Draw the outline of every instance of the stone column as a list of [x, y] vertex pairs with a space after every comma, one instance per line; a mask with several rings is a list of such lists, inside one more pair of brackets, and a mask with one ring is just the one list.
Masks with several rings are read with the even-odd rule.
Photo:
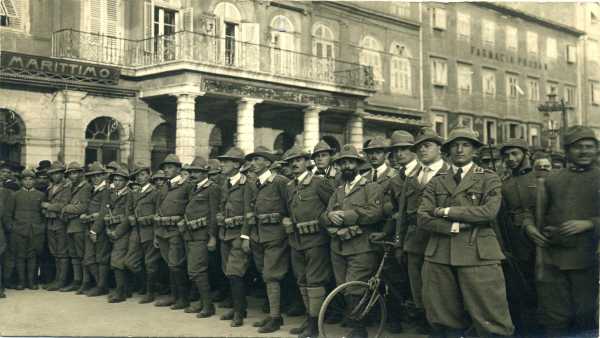
[[238, 101], [236, 141], [237, 146], [243, 150], [247, 154], [254, 151], [254, 111], [255, 105], [261, 103], [263, 99], [243, 98]]
[[320, 137], [319, 115], [321, 111], [325, 111], [325, 108], [318, 106], [311, 106], [303, 109], [304, 115], [303, 145], [305, 151], [311, 152], [319, 141]]
[[363, 116], [364, 112], [362, 109], [358, 109], [350, 118], [347, 125], [349, 138], [348, 142], [354, 146], [360, 151], [363, 146]]
[[88, 93], [71, 90], [63, 90], [60, 94], [60, 100], [57, 100], [59, 104], [57, 108], [58, 114], [58, 118], [63, 120], [64, 126], [59, 124], [61, 130], [58, 134], [63, 137], [59, 142], [60, 146], [59, 157], [67, 165], [74, 160], [83, 165], [85, 148], [84, 144], [85, 130], [88, 125], [83, 125], [81, 102]]
[[195, 130], [196, 125], [195, 120], [195, 101], [197, 97], [203, 95], [203, 93], [189, 93], [186, 92], [175, 94], [177, 101], [176, 124], [176, 154], [182, 163], [191, 163], [195, 156], [196, 133]]

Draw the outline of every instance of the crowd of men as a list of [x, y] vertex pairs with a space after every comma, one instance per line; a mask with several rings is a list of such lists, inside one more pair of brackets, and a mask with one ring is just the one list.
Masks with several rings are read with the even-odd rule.
[[[563, 136], [565, 163], [540, 153], [532, 154], [524, 139], [510, 139], [496, 149], [483, 144], [472, 129], [458, 125], [445, 140], [427, 127], [416, 135], [398, 129], [389, 140], [378, 136], [367, 142], [362, 152], [347, 144], [338, 153], [322, 140], [310, 153], [296, 146], [279, 156], [263, 146], [248, 155], [234, 147], [212, 161], [197, 156], [191, 164], [182, 164], [175, 154], [168, 155], [154, 174], [146, 163], [129, 167], [114, 162], [104, 166], [96, 162], [85, 168], [78, 164], [43, 161], [35, 171], [7, 162], [1, 165], [0, 212], [0, 252], [3, 256], [4, 285], [18, 290], [38, 288], [38, 282], [45, 281], [43, 289], [96, 296], [107, 295], [110, 304], [126, 301], [134, 289], [144, 296], [138, 301], [197, 313], [198, 319], [214, 316], [214, 289], [226, 284], [232, 308], [220, 317], [235, 327], [243, 326], [247, 311], [248, 275], [254, 266], [265, 285], [268, 316], [253, 324], [260, 333], [277, 332], [283, 324], [282, 294], [294, 287], [306, 308], [306, 321], [291, 332], [303, 338], [318, 336], [318, 315], [326, 295], [336, 285], [355, 280], [366, 281], [375, 273], [383, 251], [374, 241], [396, 241], [395, 255], [384, 268], [390, 332], [402, 332], [402, 321], [409, 321], [418, 331], [436, 337], [487, 336], [570, 336], [584, 332], [596, 337], [598, 302], [598, 236], [600, 232], [600, 170], [598, 164], [598, 141], [590, 127], [572, 126]], [[350, 289], [326, 320], [350, 328], [349, 337], [367, 337], [368, 320], [351, 320], [342, 314], [360, 302], [361, 289]], [[167, 281], [168, 295], [158, 298], [161, 281]], [[199, 301], [190, 303], [190, 289], [197, 293]], [[284, 282], [291, 270], [296, 283]], [[0, 297], [5, 297], [1, 284]]]

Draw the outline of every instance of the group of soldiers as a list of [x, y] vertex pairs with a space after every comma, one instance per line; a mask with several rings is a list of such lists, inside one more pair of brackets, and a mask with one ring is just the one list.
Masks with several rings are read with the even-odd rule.
[[[3, 164], [0, 193], [0, 212], [4, 232], [0, 230], [0, 253], [5, 253], [4, 262], [15, 261], [18, 289], [37, 289], [39, 259], [46, 241], [55, 266], [55, 278], [43, 288], [94, 296], [107, 295], [110, 303], [124, 302], [130, 296], [133, 277], [142, 275], [145, 282], [140, 302], [195, 312], [200, 319], [215, 315], [211, 285], [211, 251], [220, 253], [220, 267], [228, 282], [233, 307], [220, 317], [235, 327], [243, 326], [247, 311], [247, 272], [254, 265], [265, 284], [268, 316], [254, 324], [259, 333], [277, 332], [283, 324], [281, 305], [284, 279], [290, 268], [306, 310], [306, 320], [291, 332], [303, 338], [318, 336], [318, 318], [324, 299], [333, 286], [350, 281], [367, 281], [374, 274], [383, 253], [379, 241], [395, 241], [394, 257], [384, 268], [390, 332], [401, 332], [401, 321], [409, 319], [419, 332], [436, 337], [536, 335], [563, 336], [586, 332], [597, 335], [598, 279], [597, 249], [600, 230], [600, 170], [598, 166], [598, 141], [589, 127], [571, 126], [562, 137], [566, 160], [562, 169], [548, 155], [532, 155], [525, 139], [509, 139], [495, 151], [481, 142], [473, 130], [459, 125], [445, 139], [427, 127], [415, 136], [404, 130], [395, 131], [390, 138], [376, 137], [366, 143], [361, 154], [353, 145], [345, 145], [337, 152], [322, 140], [310, 153], [296, 146], [279, 156], [263, 146], [248, 155], [234, 146], [214, 161], [197, 156], [191, 164], [182, 164], [175, 154], [168, 155], [153, 175], [149, 165], [92, 164], [86, 169], [77, 163], [46, 162], [38, 171], [23, 169], [15, 180], [14, 166]], [[351, 328], [346, 337], [367, 337], [368, 319], [354, 320], [331, 313], [325, 319]], [[352, 310], [361, 300], [361, 290], [350, 289], [335, 306]], [[169, 296], [158, 298], [157, 294], [161, 263], [168, 267]], [[197, 290], [201, 301], [191, 304], [188, 299], [191, 285]], [[113, 275], [115, 288], [109, 292]]]

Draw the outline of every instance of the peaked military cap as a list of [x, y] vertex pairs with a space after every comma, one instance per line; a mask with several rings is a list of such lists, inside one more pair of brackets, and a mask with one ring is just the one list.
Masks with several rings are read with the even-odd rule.
[[276, 159], [276, 155], [267, 148], [263, 146], [260, 146], [255, 149], [255, 151], [245, 156], [245, 160], [250, 160], [255, 157], [259, 156], [265, 158], [273, 163]]
[[510, 148], [518, 148], [524, 150], [522, 151], [527, 151], [529, 150], [529, 146], [526, 140], [522, 138], [511, 138], [504, 142], [500, 148], [500, 153], [502, 154], [507, 150]]
[[299, 146], [295, 146], [290, 149], [284, 154], [283, 160], [287, 162], [291, 161], [293, 159], [302, 157], [307, 159], [310, 158], [310, 154], [300, 147]]
[[131, 170], [131, 178], [135, 178], [135, 176], [143, 171], [145, 171], [150, 174], [151, 173], [151, 169], [149, 164], [148, 163], [138, 162], [136, 163], [134, 163]]
[[169, 164], [173, 164], [179, 167], [182, 167], [182, 164], [179, 158], [176, 154], [168, 154], [162, 162], [161, 161], [160, 167], [162, 168], [164, 165]]
[[453, 141], [460, 139], [465, 139], [470, 141], [476, 146], [474, 147], [479, 147], [483, 145], [483, 144], [478, 138], [476, 133], [471, 129], [467, 127], [463, 126], [458, 126], [453, 129], [450, 133], [448, 138], [444, 144], [443, 143], [443, 148], [447, 148]]
[[88, 167], [88, 171], [84, 174], [87, 176], [90, 176], [102, 174], [105, 174], [106, 170], [105, 169], [100, 162], [95, 161]]
[[162, 170], [158, 170], [152, 175], [151, 180], [153, 181], [159, 179], [167, 179], [167, 177], [164, 171]]
[[397, 130], [392, 133], [391, 137], [391, 141], [390, 148], [405, 147], [410, 147], [414, 145], [414, 138], [412, 134], [407, 131], [403, 130]]
[[27, 168], [26, 168], [20, 173], [20, 177], [23, 178], [27, 177], [34, 178], [36, 177], [36, 172], [35, 174], [34, 170]]
[[186, 166], [188, 170], [193, 170], [208, 171], [209, 169], [207, 160], [204, 157], [200, 156], [196, 156], [190, 165]]
[[224, 154], [216, 157], [219, 159], [222, 160], [233, 160], [241, 162], [243, 162], [245, 158], [244, 152], [239, 148], [237, 147], [232, 147]]
[[221, 173], [222, 169], [221, 167], [221, 163], [216, 159], [209, 159], [208, 162], [208, 166], [209, 174], [211, 174], [212, 175]]
[[320, 140], [314, 148], [312, 153], [311, 157], [314, 157], [317, 153], [324, 152], [328, 152], [332, 154], [332, 156], [335, 151], [326, 141], [322, 140]]
[[376, 136], [376, 137], [370, 140], [364, 148], [363, 150], [366, 151], [374, 150], [379, 149], [388, 149], [390, 145], [388, 140], [381, 136]]
[[416, 147], [420, 144], [424, 142], [429, 141], [439, 144], [440, 146], [444, 144], [444, 139], [438, 135], [436, 131], [435, 131], [431, 128], [422, 128], [417, 136], [415, 141], [414, 143], [414, 147]]
[[129, 173], [128, 169], [124, 168], [119, 168], [112, 173], [111, 172], [110, 177], [116, 176], [120, 176], [128, 180], [130, 176]]
[[58, 161], [54, 161], [56, 162], [52, 162], [51, 166], [47, 171], [47, 172], [49, 175], [54, 173], [57, 172], [63, 172], [65, 171], [65, 167], [64, 164]]
[[71, 172], [78, 171], [84, 171], [84, 168], [77, 162], [76, 161], [69, 163], [69, 164], [66, 169], [65, 172], [67, 174]]
[[363, 157], [361, 157], [357, 150], [354, 146], [350, 144], [347, 144], [342, 147], [341, 151], [337, 154], [336, 161], [340, 161], [340, 160], [348, 158], [357, 160], [358, 162], [362, 163], [366, 162]]
[[579, 125], [569, 127], [566, 131], [564, 135], [564, 146], [568, 146], [574, 143], [583, 139], [591, 139], [598, 142], [595, 133], [591, 128]]

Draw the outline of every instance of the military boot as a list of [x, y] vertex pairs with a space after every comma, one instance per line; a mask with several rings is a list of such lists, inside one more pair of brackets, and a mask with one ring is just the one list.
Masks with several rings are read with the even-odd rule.
[[281, 300], [281, 291], [279, 282], [270, 282], [266, 284], [267, 288], [267, 295], [269, 300], [270, 314], [267, 321], [258, 329], [258, 333], [270, 333], [278, 331], [283, 324], [283, 319], [280, 312], [281, 308], [280, 304]]
[[77, 291], [76, 292], [77, 296], [78, 295], [84, 294], [87, 290], [91, 289], [91, 280], [92, 278], [90, 274], [88, 266], [82, 266], [82, 280], [81, 285]]
[[326, 296], [326, 291], [324, 287], [311, 287], [306, 290], [308, 301], [307, 307], [308, 311], [308, 317], [306, 329], [297, 337], [302, 338], [311, 338], [318, 337], [319, 333], [318, 324], [318, 319], [319, 313], [323, 303]]
[[28, 259], [27, 262], [27, 278], [28, 282], [27, 284], [28, 288], [32, 290], [36, 290], [39, 289], [37, 278], [38, 266], [37, 262], [37, 258], [35, 256], [33, 257]]
[[49, 291], [57, 291], [63, 288], [67, 285], [67, 281], [70, 263], [68, 258], [61, 258], [57, 260], [57, 265], [56, 263], [57, 270], [57, 274], [55, 283], [46, 289]]
[[178, 269], [175, 273], [176, 277], [177, 295], [175, 303], [171, 307], [172, 310], [181, 310], [187, 308], [189, 305], [189, 290], [187, 280], [187, 275], [184, 270]]
[[[299, 327], [292, 328], [289, 332], [289, 333], [294, 335], [298, 335], [304, 332], [307, 327], [308, 323], [308, 316], [302, 323]], [[308, 309], [309, 307], [309, 301], [308, 297], [307, 288], [305, 287], [299, 287], [299, 289], [305, 308]]]
[[203, 306], [202, 310], [197, 314], [196, 318], [207, 318], [213, 316], [215, 313], [215, 308], [213, 303], [212, 296], [210, 289], [208, 272], [200, 274], [200, 275], [196, 283], [199, 292], [202, 300]]
[[73, 260], [73, 265], [72, 263], [73, 271], [73, 281], [69, 285], [64, 287], [59, 290], [62, 292], [72, 292], [76, 291], [81, 287], [82, 281], [82, 267], [80, 261], [77, 261]]
[[145, 285], [146, 287], [146, 291], [145, 293], [139, 302], [140, 304], [144, 304], [153, 302], [155, 300], [155, 296], [156, 274], [152, 272], [147, 272], [146, 277], [146, 281]]
[[124, 270], [118, 269], [114, 269], [115, 280], [116, 282], [116, 287], [113, 294], [109, 296], [108, 301], [110, 303], [118, 303], [126, 301], [126, 286], [127, 280], [126, 275]]
[[228, 312], [221, 316], [221, 320], [231, 320], [230, 327], [239, 327], [243, 325], [244, 319], [246, 316], [246, 304], [245, 287], [243, 279], [241, 277], [233, 276], [229, 277], [231, 287], [231, 291], [233, 303], [233, 307], [231, 311]]
[[169, 281], [171, 294], [166, 297], [157, 301], [156, 300], [155, 306], [161, 307], [170, 306], [174, 304], [177, 296], [177, 285], [175, 279], [174, 274], [172, 270], [169, 270]]
[[108, 265], [104, 264], [100, 264], [98, 267], [98, 274], [97, 283], [96, 287], [92, 288], [86, 295], [89, 297], [95, 297], [105, 295], [108, 293], [108, 279], [110, 270]]
[[16, 290], [23, 290], [25, 289], [26, 281], [26, 270], [25, 259], [17, 259], [16, 266], [17, 275], [18, 279], [18, 282], [15, 287]]

